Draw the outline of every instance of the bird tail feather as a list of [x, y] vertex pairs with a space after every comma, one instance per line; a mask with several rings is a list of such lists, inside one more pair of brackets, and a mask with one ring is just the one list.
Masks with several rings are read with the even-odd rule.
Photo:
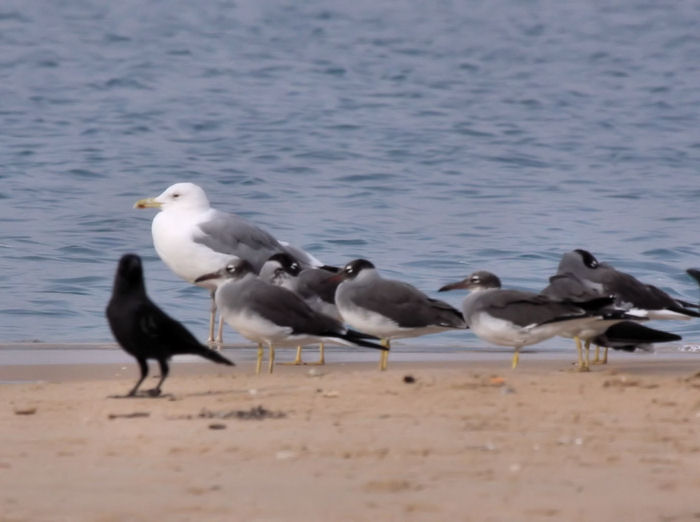
[[388, 348], [374, 342], [366, 340], [371, 338], [379, 340], [379, 339], [371, 335], [349, 329], [345, 332], [344, 337], [345, 339], [359, 346], [385, 351], [389, 350]]
[[380, 340], [375, 336], [354, 330], [348, 329], [342, 334], [337, 334], [334, 336], [338, 339], [342, 339], [349, 343], [359, 346], [378, 350], [387, 351], [388, 348], [374, 342], [369, 341], [368, 339]]
[[199, 355], [216, 363], [232, 366], [235, 366], [235, 364], [227, 358], [222, 355], [218, 352], [214, 350], [204, 347], [202, 349], [196, 352], [196, 355]]

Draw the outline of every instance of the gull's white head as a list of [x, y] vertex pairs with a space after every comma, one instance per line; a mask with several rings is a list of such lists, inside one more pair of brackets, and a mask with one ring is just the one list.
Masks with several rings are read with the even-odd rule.
[[195, 184], [187, 182], [173, 184], [157, 197], [153, 198], [148, 198], [140, 200], [135, 203], [135, 208], [157, 208], [163, 210], [167, 210], [173, 208], [184, 210], [206, 210], [210, 208], [209, 201], [203, 189]]

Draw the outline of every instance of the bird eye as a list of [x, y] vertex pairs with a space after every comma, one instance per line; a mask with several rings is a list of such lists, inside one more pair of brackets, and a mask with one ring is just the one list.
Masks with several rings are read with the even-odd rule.
[[176, 199], [180, 197], [180, 194], [178, 193], [176, 193], [172, 195], [173, 199]]
[[231, 264], [230, 264], [226, 266], [226, 271], [230, 273], [235, 273], [236, 269], [235, 265]]
[[471, 282], [474, 283], [478, 283], [480, 282], [480, 278], [478, 276], [474, 276], [471, 278]]
[[294, 263], [291, 265], [291, 269], [293, 270], [297, 270], [299, 267], [300, 266], [296, 263]]

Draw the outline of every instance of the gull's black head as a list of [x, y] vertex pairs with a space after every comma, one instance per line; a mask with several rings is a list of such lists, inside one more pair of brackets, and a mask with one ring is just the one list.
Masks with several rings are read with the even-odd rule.
[[344, 279], [353, 279], [357, 277], [363, 270], [375, 269], [375, 266], [369, 261], [365, 259], [356, 259], [346, 264], [340, 273]]
[[458, 289], [467, 289], [472, 291], [489, 289], [501, 287], [501, 280], [494, 274], [487, 271], [476, 271], [469, 275], [464, 280], [446, 285], [438, 290], [441, 292]]
[[580, 256], [582, 261], [587, 268], [593, 269], [597, 268], [600, 264], [593, 254], [588, 251], [581, 249], [576, 249], [575, 252]]
[[472, 288], [501, 288], [501, 282], [499, 278], [494, 274], [490, 272], [486, 271], [477, 271], [468, 276], [469, 284]]
[[602, 265], [598, 261], [593, 254], [586, 250], [582, 249], [576, 249], [563, 254], [557, 269], [557, 274], [562, 274], [571, 273], [583, 278], [589, 278], [595, 275], [590, 271], [597, 271]]
[[694, 279], [700, 284], [700, 270], [691, 268], [686, 270], [687, 274], [691, 276]]
[[230, 279], [241, 279], [246, 275], [251, 273], [255, 275], [255, 271], [252, 265], [246, 260], [242, 259], [240, 259], [230, 262], [222, 269], [221, 274], [224, 277]]
[[300, 264], [294, 257], [287, 253], [278, 253], [271, 256], [267, 261], [275, 261], [280, 264], [280, 269], [287, 273], [291, 275], [296, 276], [301, 272], [302, 268]]
[[114, 291], [138, 289], [144, 289], [142, 261], [137, 254], [126, 254], [119, 260], [114, 282]]
[[194, 281], [195, 284], [203, 283], [206, 285], [205, 281], [213, 281], [214, 286], [217, 286], [229, 279], [240, 279], [250, 273], [256, 274], [256, 273], [252, 265], [244, 259], [234, 258], [223, 267], [215, 272], [208, 273], [198, 277]]

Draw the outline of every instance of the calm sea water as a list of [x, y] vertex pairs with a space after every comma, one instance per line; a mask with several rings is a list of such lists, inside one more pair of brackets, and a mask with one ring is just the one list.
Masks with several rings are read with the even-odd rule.
[[[700, 265], [700, 2], [573, 2], [502, 0], [475, 2], [216, 1], [201, 3], [180, 0], [104, 2], [93, 0], [34, 2], [4, 0], [0, 12], [0, 341], [101, 342], [112, 340], [103, 315], [118, 258], [127, 251], [144, 256], [148, 289], [155, 301], [204, 339], [207, 326], [208, 294], [177, 279], [156, 256], [149, 233], [153, 211], [133, 210], [135, 200], [158, 194], [171, 183], [188, 180], [202, 185], [217, 208], [239, 213], [333, 265], [361, 256], [371, 259], [387, 276], [401, 278], [430, 293], [478, 268], [497, 272], [507, 286], [535, 290], [543, 288], [564, 252], [579, 247], [683, 299], [698, 300], [700, 292], [684, 269]], [[473, 335], [462, 332], [409, 341], [418, 346], [483, 346]], [[700, 321], [660, 324], [691, 342], [700, 340]], [[460, 294], [441, 296], [458, 305]], [[241, 341], [229, 328], [227, 340]]]

